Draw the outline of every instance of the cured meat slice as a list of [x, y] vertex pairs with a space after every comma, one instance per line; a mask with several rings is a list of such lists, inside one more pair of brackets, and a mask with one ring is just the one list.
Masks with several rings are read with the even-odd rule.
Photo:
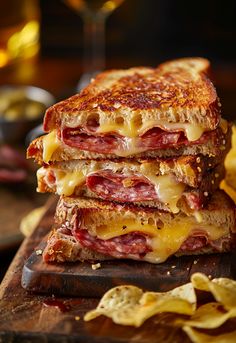
[[87, 230], [78, 230], [74, 232], [74, 236], [77, 238], [81, 245], [97, 252], [117, 258], [127, 258], [135, 255], [141, 259], [144, 255], [152, 250], [148, 245], [146, 240], [146, 236], [138, 232], [127, 234], [110, 239], [104, 240], [98, 238], [90, 235]]
[[99, 153], [113, 153], [117, 150], [123, 150], [124, 139], [118, 136], [112, 135], [106, 135], [100, 136], [83, 133], [71, 134], [71, 131], [72, 130], [68, 129], [64, 131], [62, 136], [64, 143], [72, 147], [74, 147], [78, 148], [82, 150], [91, 151]]
[[108, 170], [105, 170], [89, 175], [86, 180], [87, 187], [101, 198], [109, 200], [114, 200], [123, 202], [144, 201], [153, 200], [158, 198], [154, 185], [149, 182], [145, 177], [141, 176], [136, 176], [128, 177], [120, 173], [114, 173]]

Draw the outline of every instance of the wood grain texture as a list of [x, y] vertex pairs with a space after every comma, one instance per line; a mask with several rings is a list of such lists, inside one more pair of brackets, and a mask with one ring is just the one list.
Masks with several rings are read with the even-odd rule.
[[[228, 277], [232, 278], [236, 277], [234, 266], [235, 257], [232, 253], [195, 256], [183, 256], [179, 258], [174, 257], [162, 264], [156, 265], [145, 262], [140, 262], [123, 260], [101, 261], [101, 269], [93, 270], [90, 263], [80, 263], [82, 262], [57, 264], [48, 264], [44, 262], [41, 255], [37, 255], [34, 251], [24, 265], [22, 277], [22, 285], [26, 290], [34, 292], [67, 296], [99, 297], [112, 287], [123, 284], [132, 284], [147, 290], [158, 291], [167, 291], [182, 284], [189, 282], [191, 274], [195, 272], [203, 272], [213, 278], [218, 277]], [[38, 247], [43, 250], [45, 244], [43, 243]]]

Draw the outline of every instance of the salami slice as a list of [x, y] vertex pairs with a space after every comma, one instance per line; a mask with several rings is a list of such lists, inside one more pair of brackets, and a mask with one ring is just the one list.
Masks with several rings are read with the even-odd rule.
[[104, 240], [98, 238], [90, 235], [87, 230], [78, 230], [74, 232], [74, 235], [80, 243], [81, 245], [97, 252], [117, 258], [129, 258], [131, 255], [141, 259], [147, 253], [151, 251], [151, 249], [147, 243], [147, 238], [145, 235], [138, 232], [127, 234], [110, 239]]
[[118, 150], [125, 150], [124, 143], [124, 138], [114, 135], [96, 135], [85, 133], [72, 133], [71, 129], [67, 129], [63, 131], [62, 136], [63, 142], [69, 146], [79, 148], [79, 149], [93, 152], [109, 154], [109, 153], [113, 153]]
[[124, 202], [132, 202], [154, 200], [158, 198], [154, 185], [149, 182], [149, 180], [142, 176], [133, 176], [129, 177], [124, 175], [120, 173], [114, 173], [109, 170], [104, 170], [89, 175], [86, 180], [87, 187], [93, 192], [103, 199], [119, 201]]

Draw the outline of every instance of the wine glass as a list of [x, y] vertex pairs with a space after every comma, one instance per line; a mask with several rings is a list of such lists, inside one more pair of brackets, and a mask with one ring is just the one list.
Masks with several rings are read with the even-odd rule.
[[81, 77], [77, 86], [77, 90], [79, 91], [85, 87], [90, 81], [93, 77], [105, 68], [105, 26], [106, 18], [125, 0], [64, 0], [64, 2], [75, 10], [81, 17], [83, 21], [84, 35], [84, 42], [83, 65], [83, 73]]

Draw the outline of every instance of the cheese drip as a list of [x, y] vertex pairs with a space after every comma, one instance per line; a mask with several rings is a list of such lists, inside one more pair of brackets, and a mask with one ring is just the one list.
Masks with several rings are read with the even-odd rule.
[[56, 131], [57, 130], [54, 130], [52, 131], [43, 137], [43, 161], [46, 163], [48, 163], [51, 159], [54, 153], [60, 145], [60, 142], [57, 136]]
[[185, 185], [175, 180], [174, 176], [169, 174], [170, 175], [162, 175], [156, 176], [158, 169], [156, 171], [153, 167], [153, 163], [143, 163], [140, 169], [142, 174], [150, 181], [155, 185], [156, 192], [160, 201], [163, 203], [168, 204], [170, 209], [172, 213], [178, 213], [179, 211], [179, 207], [178, 209], [177, 204], [183, 193], [185, 188]]
[[100, 125], [97, 132], [101, 133], [116, 132], [123, 136], [131, 138], [135, 138], [149, 130], [155, 127], [158, 127], [168, 132], [177, 131], [181, 131], [185, 132], [186, 136], [189, 141], [195, 141], [199, 139], [202, 135], [205, 129], [199, 125], [186, 123], [170, 123], [166, 121], [160, 120], [153, 121], [153, 120], [142, 123], [134, 118], [129, 121], [125, 121], [120, 123], [110, 122], [108, 121], [100, 123]]
[[228, 234], [228, 229], [207, 224], [205, 226], [203, 223], [199, 224], [195, 219], [191, 217], [185, 218], [175, 218], [169, 223], [158, 227], [158, 222], [156, 223], [152, 218], [145, 222], [137, 219], [128, 219], [113, 221], [97, 227], [93, 231], [99, 239], [105, 240], [134, 232], [139, 232], [149, 235], [148, 242], [153, 251], [146, 254], [144, 260], [153, 263], [160, 263], [165, 261], [169, 257], [178, 251], [185, 240], [190, 236], [192, 232], [200, 230], [206, 233], [210, 240], [216, 240]]
[[83, 165], [83, 167], [78, 170], [70, 171], [62, 171], [55, 168], [52, 168], [54, 172], [56, 179], [57, 194], [60, 195], [71, 196], [74, 192], [76, 187], [77, 187], [84, 184], [86, 180], [87, 175], [98, 170], [98, 166], [97, 162], [93, 161], [89, 164], [85, 165]]

